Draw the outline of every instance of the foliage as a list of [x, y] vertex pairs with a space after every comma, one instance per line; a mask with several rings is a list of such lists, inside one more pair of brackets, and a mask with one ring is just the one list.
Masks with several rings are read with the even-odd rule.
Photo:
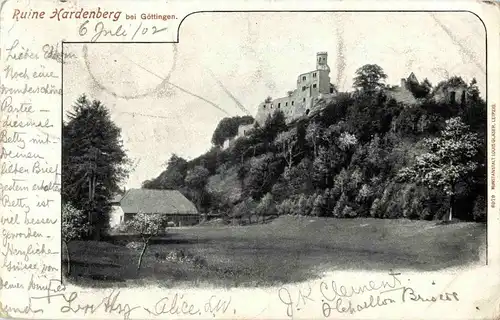
[[480, 92], [478, 87], [476, 78], [473, 78], [470, 83], [467, 89], [468, 90], [468, 94], [472, 101], [476, 101], [480, 100]]
[[412, 82], [407, 83], [408, 88], [412, 93], [414, 97], [418, 99], [421, 98], [427, 98], [432, 90], [432, 85], [428, 79], [426, 77], [422, 83], [418, 83]]
[[145, 242], [149, 241], [152, 237], [157, 236], [165, 231], [166, 224], [166, 220], [164, 215], [158, 214], [148, 214], [143, 212], [139, 212], [126, 222], [129, 229], [139, 234], [144, 243]]
[[108, 227], [108, 215], [110, 211], [110, 201], [116, 192], [120, 191], [120, 184], [128, 177], [128, 167], [130, 163], [122, 144], [120, 130], [113, 122], [110, 117], [109, 111], [101, 102], [96, 100], [91, 101], [83, 94], [77, 100], [72, 111], [67, 114], [68, 120], [63, 124], [62, 143], [62, 198], [63, 202], [71, 203], [76, 209], [83, 211], [88, 218], [93, 235], [98, 237], [102, 231]]
[[440, 137], [432, 138], [428, 138], [424, 140], [430, 150], [416, 158], [416, 163], [411, 167], [404, 168], [400, 173], [401, 178], [417, 182], [431, 188], [443, 190], [450, 198], [450, 220], [453, 207], [453, 198], [455, 195], [455, 186], [459, 180], [463, 179], [469, 174], [475, 171], [479, 165], [475, 159], [480, 143], [477, 134], [471, 133], [467, 125], [462, 122], [460, 118], [456, 117], [446, 121], [446, 126], [442, 132]]
[[89, 224], [84, 213], [72, 206], [70, 203], [66, 202], [62, 206], [61, 236], [66, 249], [67, 261], [67, 274], [70, 274], [71, 270], [71, 258], [70, 253], [68, 247], [68, 243], [71, 241], [80, 239], [87, 235], [90, 230]]
[[275, 140], [275, 145], [278, 147], [279, 153], [283, 158], [287, 165], [289, 169], [293, 166], [295, 159], [302, 153], [298, 148], [298, 135], [297, 126], [287, 131], [280, 132], [277, 136]]
[[209, 171], [205, 167], [201, 166], [197, 166], [187, 172], [185, 179], [185, 184], [189, 189], [185, 194], [187, 197], [195, 202], [199, 211], [203, 211], [202, 203], [207, 195], [205, 191], [205, 188], [208, 182], [208, 179], [210, 175]]
[[244, 188], [248, 195], [255, 199], [259, 199], [266, 193], [270, 191], [274, 183], [279, 176], [282, 170], [279, 170], [280, 164], [272, 153], [269, 153], [252, 159], [250, 161], [250, 166], [249, 171], [244, 180]]
[[290, 168], [285, 168], [285, 169], [282, 175], [284, 182], [287, 186], [289, 191], [289, 195], [295, 195], [308, 192], [313, 189], [313, 182], [310, 173], [313, 167], [313, 164], [309, 158], [304, 158], [299, 164]]
[[[367, 65], [358, 69], [354, 83], [358, 90], [353, 93], [340, 92], [312, 118], [305, 117], [287, 124], [283, 112], [277, 111], [270, 114], [262, 126], [257, 124], [243, 137], [237, 139], [225, 150], [215, 147], [191, 161], [175, 161], [157, 178], [146, 183], [154, 188], [175, 187], [195, 202], [202, 212], [212, 212], [242, 222], [251, 222], [252, 217], [273, 213], [280, 215], [308, 215], [343, 218], [361, 217], [422, 219], [428, 220], [441, 218], [450, 208], [450, 202], [454, 202], [454, 216], [464, 220], [485, 220], [479, 197], [486, 198], [486, 103], [481, 98], [476, 80], [467, 85], [468, 96], [463, 107], [458, 107], [445, 102], [435, 102], [430, 93], [432, 85], [427, 79], [412, 88], [413, 81], [407, 83], [418, 101], [414, 106], [386, 97], [383, 83], [386, 78], [384, 71], [378, 65]], [[237, 199], [211, 191], [210, 184], [197, 183], [199, 176], [202, 182], [214, 175], [223, 176], [226, 171], [238, 173], [231, 182], [242, 187]], [[437, 87], [464, 84], [460, 77], [454, 77], [439, 83]], [[196, 200], [202, 191], [201, 201]]]
[[305, 138], [307, 142], [308, 143], [313, 146], [313, 150], [314, 156], [317, 156], [318, 150], [318, 145], [319, 145], [322, 133], [322, 128], [320, 124], [316, 122], [311, 122], [307, 127], [306, 131]]
[[436, 86], [433, 91], [433, 92], [437, 92], [439, 90], [447, 90], [448, 88], [459, 87], [467, 87], [467, 85], [461, 76], [453, 76], [445, 80], [440, 81]]
[[277, 135], [281, 132], [285, 131], [287, 129], [284, 113], [280, 110], [269, 115], [265, 122], [264, 127], [260, 131], [262, 140], [269, 142], [273, 141]]
[[387, 76], [381, 67], [375, 64], [367, 64], [356, 70], [356, 76], [354, 79], [353, 87], [365, 92], [370, 93], [382, 88], [386, 85], [383, 83]]
[[62, 207], [62, 214], [61, 229], [62, 241], [67, 243], [71, 241], [83, 238], [89, 231], [89, 224], [83, 212], [77, 209], [69, 203], [64, 203]]
[[141, 266], [143, 257], [147, 248], [152, 237], [157, 236], [165, 231], [165, 228], [167, 224], [167, 221], [164, 215], [160, 214], [147, 214], [143, 212], [137, 212], [130, 220], [126, 222], [128, 229], [132, 230], [137, 233], [138, 233], [142, 240], [143, 244], [143, 248], [137, 262], [137, 271], [139, 271]]
[[251, 198], [246, 198], [241, 202], [235, 205], [232, 210], [232, 214], [231, 215], [233, 219], [247, 219], [250, 221], [252, 215], [254, 215], [257, 205], [256, 201]]
[[314, 197], [313, 207], [312, 208], [311, 215], [316, 216], [323, 216], [325, 212], [324, 212], [326, 204], [325, 198], [324, 198], [323, 194], [319, 194]]
[[473, 213], [473, 217], [475, 221], [484, 222], [486, 221], [486, 202], [485, 198], [481, 195], [477, 197], [475, 203], [474, 201]]
[[222, 119], [217, 126], [213, 134], [211, 142], [216, 146], [222, 146], [225, 140], [234, 137], [238, 134], [238, 127], [241, 125], [245, 125], [253, 123], [254, 121], [253, 117], [249, 116], [237, 116], [233, 117], [227, 117]]
[[257, 215], [258, 216], [262, 217], [262, 221], [264, 221], [266, 216], [272, 216], [277, 214], [276, 206], [275, 205], [272, 194], [271, 193], [267, 193], [267, 194], [263, 196], [256, 208], [255, 211]]
[[343, 192], [340, 197], [340, 198], [335, 205], [335, 206], [332, 213], [333, 217], [337, 217], [340, 218], [345, 217], [344, 214], [344, 210], [347, 205], [348, 201], [348, 199], [345, 193]]
[[185, 182], [187, 186], [191, 187], [193, 189], [203, 189], [208, 181], [209, 173], [207, 169], [201, 166], [196, 166], [196, 167], [189, 171], [186, 176], [185, 178]]
[[455, 185], [462, 177], [476, 169], [478, 164], [474, 159], [480, 142], [476, 134], [469, 132], [467, 126], [458, 118], [453, 118], [446, 121], [446, 126], [440, 137], [424, 139], [430, 151], [421, 155], [416, 158], [416, 162], [413, 167], [403, 169], [399, 175], [403, 178], [408, 178], [424, 184], [432, 188], [442, 188], [447, 195], [453, 195]]
[[184, 185], [184, 180], [187, 172], [188, 162], [184, 159], [175, 154], [172, 154], [171, 158], [167, 161], [166, 166], [166, 170], [157, 178], [153, 180], [147, 181], [143, 183], [143, 188], [150, 189], [173, 189], [182, 188]]

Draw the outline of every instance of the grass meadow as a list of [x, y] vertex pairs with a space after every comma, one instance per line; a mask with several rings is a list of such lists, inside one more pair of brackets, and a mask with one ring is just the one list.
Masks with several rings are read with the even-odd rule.
[[[167, 287], [183, 286], [207, 287], [267, 286], [298, 282], [318, 278], [326, 271], [343, 270], [407, 270], [432, 271], [479, 262], [481, 250], [484, 246], [486, 237], [486, 224], [462, 222], [438, 226], [434, 221], [388, 220], [363, 218], [355, 219], [342, 219], [288, 216], [278, 218], [268, 223], [245, 226], [198, 226], [186, 228], [172, 228], [163, 236], [155, 238], [147, 249], [140, 272], [135, 271], [140, 250], [127, 247], [132, 237], [121, 235], [111, 236], [103, 241], [72, 241], [68, 247], [72, 258], [69, 282], [85, 287], [103, 287], [138, 286], [152, 284]], [[201, 258], [205, 262], [202, 266], [164, 259], [171, 251], [182, 251], [187, 254]]]

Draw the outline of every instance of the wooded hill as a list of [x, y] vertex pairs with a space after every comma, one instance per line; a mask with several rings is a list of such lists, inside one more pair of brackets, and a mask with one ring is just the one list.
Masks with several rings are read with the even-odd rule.
[[[237, 125], [251, 123], [250, 117], [224, 118], [214, 132], [213, 146], [208, 152], [190, 161], [174, 155], [168, 161], [167, 168], [157, 178], [143, 182], [143, 188], [160, 189], [178, 189], [196, 204], [200, 212], [220, 215], [230, 220], [248, 221], [253, 217], [290, 214], [345, 218], [356, 217], [431, 219], [453, 218], [472, 221], [485, 221], [486, 175], [486, 103], [480, 96], [475, 80], [468, 84], [466, 103], [437, 103], [432, 98], [433, 87], [426, 80], [426, 88], [417, 87], [414, 92], [418, 104], [406, 105], [388, 97], [383, 85], [378, 82], [384, 78], [383, 72], [373, 83], [364, 82], [353, 92], [339, 93], [338, 97], [313, 118], [305, 117], [287, 126], [283, 113], [277, 112], [268, 118], [264, 126], [256, 126], [245, 136], [237, 139], [225, 150], [220, 147], [225, 139], [237, 134]], [[459, 76], [438, 83], [437, 87], [452, 82], [464, 82]]]

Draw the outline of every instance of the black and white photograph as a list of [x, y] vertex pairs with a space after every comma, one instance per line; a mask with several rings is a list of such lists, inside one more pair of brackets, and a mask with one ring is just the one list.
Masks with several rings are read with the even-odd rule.
[[487, 235], [487, 80], [486, 31], [481, 19], [471, 12], [375, 12], [207, 12], [192, 14], [180, 24], [178, 43], [63, 43], [63, 52], [74, 57], [63, 63], [61, 263], [63, 277], [75, 286], [104, 288], [149, 286], [203, 288], [266, 287], [318, 279], [329, 271], [371, 271], [408, 270], [419, 272], [454, 270], [486, 265]]

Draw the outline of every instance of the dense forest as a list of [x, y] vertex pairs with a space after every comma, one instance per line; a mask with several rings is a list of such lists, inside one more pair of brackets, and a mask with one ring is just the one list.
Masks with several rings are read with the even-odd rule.
[[[277, 112], [269, 116], [264, 125], [256, 125], [246, 136], [237, 138], [226, 150], [221, 147], [224, 140], [236, 136], [238, 125], [252, 123], [251, 117], [224, 118], [217, 127], [212, 138], [213, 146], [208, 152], [190, 161], [176, 155], [171, 156], [164, 171], [157, 178], [143, 182], [143, 188], [158, 189], [177, 189], [194, 202], [202, 213], [221, 217], [228, 221], [244, 222], [261, 221], [272, 216], [289, 214], [344, 218], [361, 217], [486, 221], [486, 103], [481, 97], [475, 79], [468, 84], [459, 76], [442, 81], [433, 87], [428, 80], [409, 88], [419, 103], [406, 105], [389, 97], [383, 81], [386, 76], [381, 68], [371, 67], [375, 75], [358, 72], [354, 82], [355, 92], [340, 92], [334, 100], [313, 116], [305, 116], [287, 124], [283, 113]], [[467, 86], [467, 98], [464, 103], [442, 103], [434, 101], [433, 94], [437, 88], [458, 83]]]

